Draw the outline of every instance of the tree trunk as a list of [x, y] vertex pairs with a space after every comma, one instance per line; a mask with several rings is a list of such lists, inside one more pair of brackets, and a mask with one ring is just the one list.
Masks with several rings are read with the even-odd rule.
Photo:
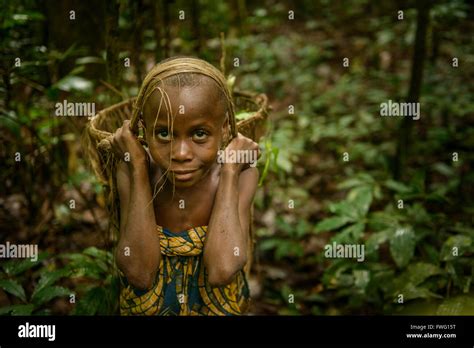
[[[422, 0], [417, 3], [417, 25], [411, 72], [410, 86], [407, 98], [407, 102], [413, 103], [417, 103], [419, 100], [422, 83], [424, 61], [426, 56], [426, 39], [429, 20], [429, 12], [432, 1], [426, 0]], [[411, 146], [412, 138], [411, 134], [414, 120], [410, 117], [404, 117], [401, 121], [399, 129], [398, 139], [395, 157], [394, 170], [393, 174], [394, 178], [398, 180], [402, 178], [402, 172], [405, 167]]]
[[230, 29], [234, 27], [238, 28], [239, 36], [244, 36], [247, 32], [245, 24], [247, 13], [247, 8], [245, 0], [233, 0], [230, 2], [231, 12], [231, 22], [232, 24]]
[[155, 62], [157, 63], [163, 59], [162, 35], [162, 32], [161, 27], [163, 23], [163, 17], [161, 13], [162, 11], [161, 3], [159, 1], [155, 1], [152, 6], [153, 10], [154, 25], [153, 25], [156, 44], [155, 51]]
[[[108, 82], [114, 87], [120, 89], [121, 72], [120, 74], [119, 49], [118, 45], [119, 39], [119, 29], [118, 25], [120, 4], [115, 0], [106, 1], [106, 15], [105, 19], [106, 35], [105, 41], [106, 45], [106, 73]], [[118, 100], [117, 95], [111, 92], [112, 100]]]
[[200, 28], [199, 21], [200, 15], [199, 0], [192, 0], [191, 4], [192, 26], [192, 31], [195, 39], [194, 50], [198, 56], [201, 51], [202, 44], [201, 41]]
[[[49, 50], [55, 49], [61, 52], [65, 52], [73, 45], [77, 48], [86, 48], [86, 52], [82, 55], [99, 56], [104, 49], [105, 45], [105, 35], [103, 19], [107, 14], [106, 6], [116, 1], [98, 1], [92, 6], [90, 2], [78, 0], [66, 0], [60, 1], [48, 0], [44, 2], [40, 2], [41, 10], [47, 19], [45, 26], [41, 34], [46, 41], [44, 41]], [[52, 84], [67, 74], [76, 66], [75, 62], [77, 55], [72, 55], [61, 61], [56, 63], [50, 73], [49, 78]], [[105, 77], [104, 67], [100, 64], [87, 64], [84, 71], [81, 76], [91, 79], [101, 79]]]
[[138, 0], [133, 3], [134, 21], [133, 48], [132, 54], [131, 54], [138, 86], [140, 86], [142, 81], [142, 65], [140, 59], [142, 54], [144, 25], [143, 25], [145, 9], [144, 8], [143, 0]]
[[171, 36], [170, 25], [169, 0], [163, 0], [163, 22], [165, 34], [164, 51], [164, 57], [167, 58], [170, 56], [170, 46]]

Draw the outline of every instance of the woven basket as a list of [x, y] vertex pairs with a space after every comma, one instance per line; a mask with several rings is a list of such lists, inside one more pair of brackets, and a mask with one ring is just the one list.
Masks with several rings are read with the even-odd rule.
[[[237, 121], [237, 128], [240, 133], [249, 138], [257, 142], [264, 133], [264, 128], [263, 126], [268, 114], [268, 100], [265, 94], [254, 94], [249, 92], [238, 91], [234, 92], [235, 109], [241, 111], [243, 110], [254, 113], [250, 117], [245, 120]], [[97, 130], [113, 134], [116, 130], [122, 126], [125, 119], [130, 119], [135, 98], [130, 99], [114, 105], [100, 111], [96, 116], [92, 118], [90, 126]]]

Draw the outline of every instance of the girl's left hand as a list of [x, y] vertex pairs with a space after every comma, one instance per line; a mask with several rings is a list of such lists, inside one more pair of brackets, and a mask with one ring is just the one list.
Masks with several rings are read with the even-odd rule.
[[251, 139], [244, 136], [238, 132], [237, 137], [233, 138], [224, 151], [219, 153], [218, 160], [222, 163], [224, 168], [227, 168], [235, 170], [239, 172], [246, 169], [251, 166], [254, 167], [256, 164], [257, 159], [261, 156], [261, 152], [258, 144]]

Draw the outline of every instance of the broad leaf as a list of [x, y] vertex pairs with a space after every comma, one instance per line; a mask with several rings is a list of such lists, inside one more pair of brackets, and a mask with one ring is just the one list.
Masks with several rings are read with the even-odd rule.
[[470, 237], [463, 235], [455, 235], [457, 236], [452, 236], [447, 239], [442, 248], [441, 255], [441, 261], [447, 261], [456, 259], [464, 254], [472, 244], [472, 241]]
[[428, 278], [434, 275], [442, 274], [443, 272], [438, 266], [431, 264], [423, 262], [419, 262], [417, 263], [409, 265], [406, 272], [409, 282], [413, 283], [414, 285], [418, 285], [425, 281]]
[[384, 185], [388, 188], [394, 191], [401, 193], [408, 193], [412, 191], [412, 189], [408, 186], [407, 186], [402, 183], [392, 180], [388, 180], [384, 182]]
[[367, 253], [372, 253], [378, 250], [379, 246], [384, 243], [388, 240], [391, 234], [391, 230], [385, 230], [373, 234], [368, 238], [365, 244]]
[[72, 291], [66, 288], [57, 286], [52, 286], [54, 287], [47, 287], [37, 292], [36, 292], [34, 296], [32, 296], [32, 302], [39, 306], [40, 305], [48, 302], [53, 299], [57, 297], [64, 296], [68, 296], [73, 293]]
[[93, 84], [91, 81], [79, 76], [68, 75], [56, 83], [55, 87], [63, 91], [69, 92], [78, 91], [88, 93], [92, 93]]
[[404, 286], [404, 287], [397, 295], [401, 294], [403, 297], [404, 302], [414, 299], [419, 298], [441, 298], [443, 297], [439, 295], [432, 292], [428, 289], [423, 287], [418, 287], [413, 284], [414, 283], [409, 283]]
[[58, 280], [71, 274], [71, 270], [67, 268], [63, 268], [63, 269], [53, 271], [49, 271], [43, 272], [43, 273], [33, 293], [32, 297], [35, 297], [37, 293], [41, 291], [45, 288], [52, 285], [53, 284]]
[[474, 315], [474, 299], [472, 296], [464, 295], [460, 295], [444, 300], [437, 310], [436, 315], [458, 315], [456, 316], [463, 315]]
[[356, 243], [359, 241], [363, 234], [365, 228], [365, 224], [363, 223], [357, 223], [349, 226], [345, 228], [334, 237], [330, 240], [337, 243]]
[[370, 279], [370, 272], [367, 270], [353, 270], [354, 282], [355, 287], [360, 288], [360, 289], [365, 291], [365, 289], [369, 283]]
[[76, 59], [76, 65], [87, 64], [104, 64], [104, 60], [100, 57], [92, 56], [87, 56], [85, 57], [84, 57]]
[[354, 205], [357, 211], [357, 215], [359, 219], [360, 219], [366, 216], [369, 210], [373, 198], [372, 193], [372, 189], [366, 186], [364, 187], [359, 187], [354, 189], [349, 193], [348, 198]]
[[85, 294], [78, 302], [75, 308], [74, 313], [76, 315], [85, 315], [106, 314], [107, 310], [107, 305], [109, 301], [108, 295], [105, 289], [98, 287], [94, 287]]
[[353, 202], [350, 202], [346, 200], [347, 201], [342, 201], [337, 203], [333, 203], [329, 205], [329, 210], [333, 213], [340, 216], [345, 217], [349, 219], [349, 221], [354, 221], [358, 220], [359, 215], [358, 210]]
[[34, 305], [30, 304], [25, 304], [27, 305], [13, 305], [0, 308], [0, 315], [7, 315], [9, 314], [17, 316], [22, 316], [31, 315], [34, 309]]
[[264, 240], [263, 239], [260, 243], [259, 241], [259, 249], [263, 251], [270, 250], [271, 250], [277, 247], [277, 246], [280, 242], [280, 240], [273, 238], [269, 238]]
[[412, 227], [398, 227], [394, 232], [390, 239], [390, 251], [393, 259], [399, 268], [402, 268], [408, 264], [414, 254], [415, 246], [415, 236]]
[[23, 301], [26, 302], [26, 296], [23, 288], [17, 281], [9, 279], [0, 279], [0, 288], [1, 288], [7, 292], [19, 298]]
[[37, 261], [31, 261], [31, 259], [21, 259], [23, 260], [12, 259], [7, 261], [2, 264], [2, 267], [6, 273], [13, 276], [18, 275], [33, 267], [37, 265], [42, 261], [50, 255], [46, 252], [39, 253]]
[[334, 217], [327, 218], [319, 222], [316, 226], [315, 231], [316, 233], [334, 230], [343, 226], [352, 220], [350, 218], [343, 216], [336, 216]]

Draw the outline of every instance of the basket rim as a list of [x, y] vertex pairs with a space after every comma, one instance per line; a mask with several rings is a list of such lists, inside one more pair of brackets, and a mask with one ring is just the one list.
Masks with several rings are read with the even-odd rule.
[[[265, 118], [268, 113], [268, 97], [263, 93], [256, 93], [245, 91], [239, 91], [237, 90], [233, 92], [233, 98], [239, 97], [248, 99], [251, 102], [256, 105], [257, 109], [252, 112], [252, 116], [245, 120], [238, 121], [237, 124], [245, 124], [251, 119], [255, 117], [261, 118]], [[92, 122], [98, 117], [113, 111], [130, 105], [131, 109], [135, 108], [134, 102], [135, 103], [137, 97], [132, 97], [107, 107], [101, 110], [94, 115], [91, 119]]]

